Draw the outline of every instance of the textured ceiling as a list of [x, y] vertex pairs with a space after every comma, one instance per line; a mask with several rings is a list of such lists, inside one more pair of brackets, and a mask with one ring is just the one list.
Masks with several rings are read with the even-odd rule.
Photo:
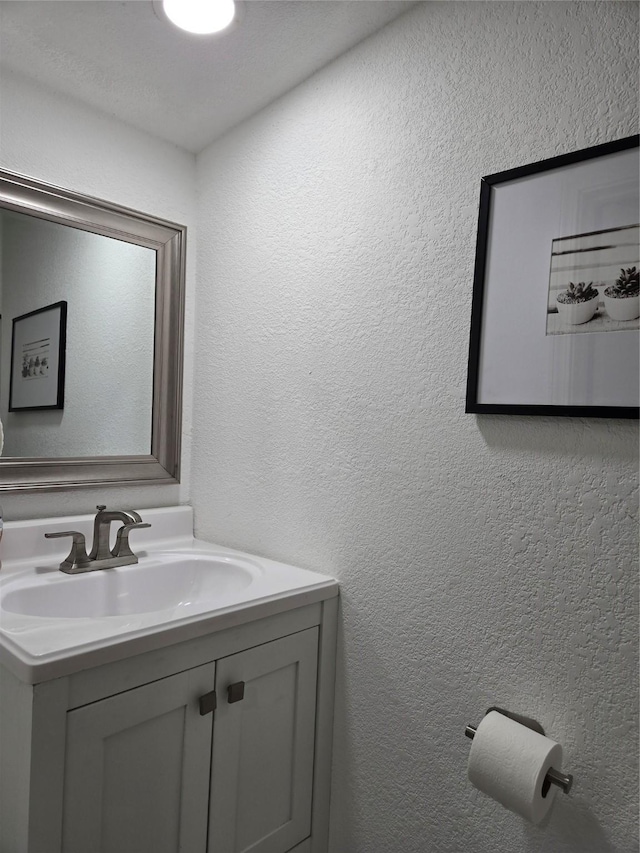
[[311, 74], [409, 8], [413, 3], [393, 0], [248, 0], [242, 4], [240, 22], [227, 32], [213, 37], [193, 37], [173, 27], [145, 0], [1, 0], [0, 5], [0, 70], [10, 69], [81, 100], [146, 131], [195, 152], [311, 75]]

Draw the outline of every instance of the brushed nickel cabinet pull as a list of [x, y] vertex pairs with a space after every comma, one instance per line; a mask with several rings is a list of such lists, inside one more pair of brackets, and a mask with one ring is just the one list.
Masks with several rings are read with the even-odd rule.
[[199, 711], [201, 716], [203, 716], [214, 711], [217, 706], [216, 692], [214, 690], [200, 697], [199, 702]]
[[240, 681], [233, 684], [229, 685], [227, 689], [228, 693], [228, 704], [234, 703], [240, 701], [244, 698], [244, 691], [245, 685], [244, 681]]

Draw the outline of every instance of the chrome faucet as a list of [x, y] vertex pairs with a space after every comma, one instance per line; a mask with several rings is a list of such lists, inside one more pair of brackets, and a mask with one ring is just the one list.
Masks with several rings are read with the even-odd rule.
[[[108, 511], [105, 505], [98, 505], [94, 523], [94, 537], [91, 551], [87, 554], [85, 536], [77, 531], [67, 531], [56, 533], [44, 533], [46, 538], [72, 537], [71, 551], [59, 567], [61, 571], [72, 574], [134, 564], [138, 562], [138, 558], [131, 549], [129, 542], [129, 531], [138, 528], [147, 528], [152, 525], [143, 522], [139, 514], [134, 511]], [[123, 522], [117, 533], [114, 548], [110, 549], [110, 529], [112, 521]]]

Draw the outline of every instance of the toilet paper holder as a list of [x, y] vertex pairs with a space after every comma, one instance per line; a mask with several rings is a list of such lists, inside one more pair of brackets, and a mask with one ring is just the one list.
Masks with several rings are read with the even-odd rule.
[[[573, 774], [565, 774], [550, 768], [545, 777], [542, 788], [542, 796], [546, 797], [551, 784], [558, 786], [567, 794], [570, 792], [573, 782]], [[492, 711], [496, 711], [521, 724], [545, 736], [545, 732], [541, 724], [535, 720], [516, 713], [505, 710], [496, 706], [492, 706], [487, 710], [486, 714]], [[465, 734], [468, 738], [473, 739], [478, 728], [468, 724], [465, 728]]]

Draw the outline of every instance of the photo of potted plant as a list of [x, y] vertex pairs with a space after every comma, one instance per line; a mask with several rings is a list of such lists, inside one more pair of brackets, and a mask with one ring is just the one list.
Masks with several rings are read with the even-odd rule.
[[593, 286], [593, 281], [588, 284], [581, 282], [576, 284], [570, 282], [567, 289], [557, 295], [557, 305], [560, 316], [567, 323], [573, 325], [584, 324], [593, 318], [598, 306], [598, 291]]
[[635, 266], [627, 269], [621, 268], [621, 273], [615, 283], [604, 289], [604, 303], [606, 312], [612, 319], [621, 321], [634, 320], [640, 316], [640, 283], [638, 270]]

